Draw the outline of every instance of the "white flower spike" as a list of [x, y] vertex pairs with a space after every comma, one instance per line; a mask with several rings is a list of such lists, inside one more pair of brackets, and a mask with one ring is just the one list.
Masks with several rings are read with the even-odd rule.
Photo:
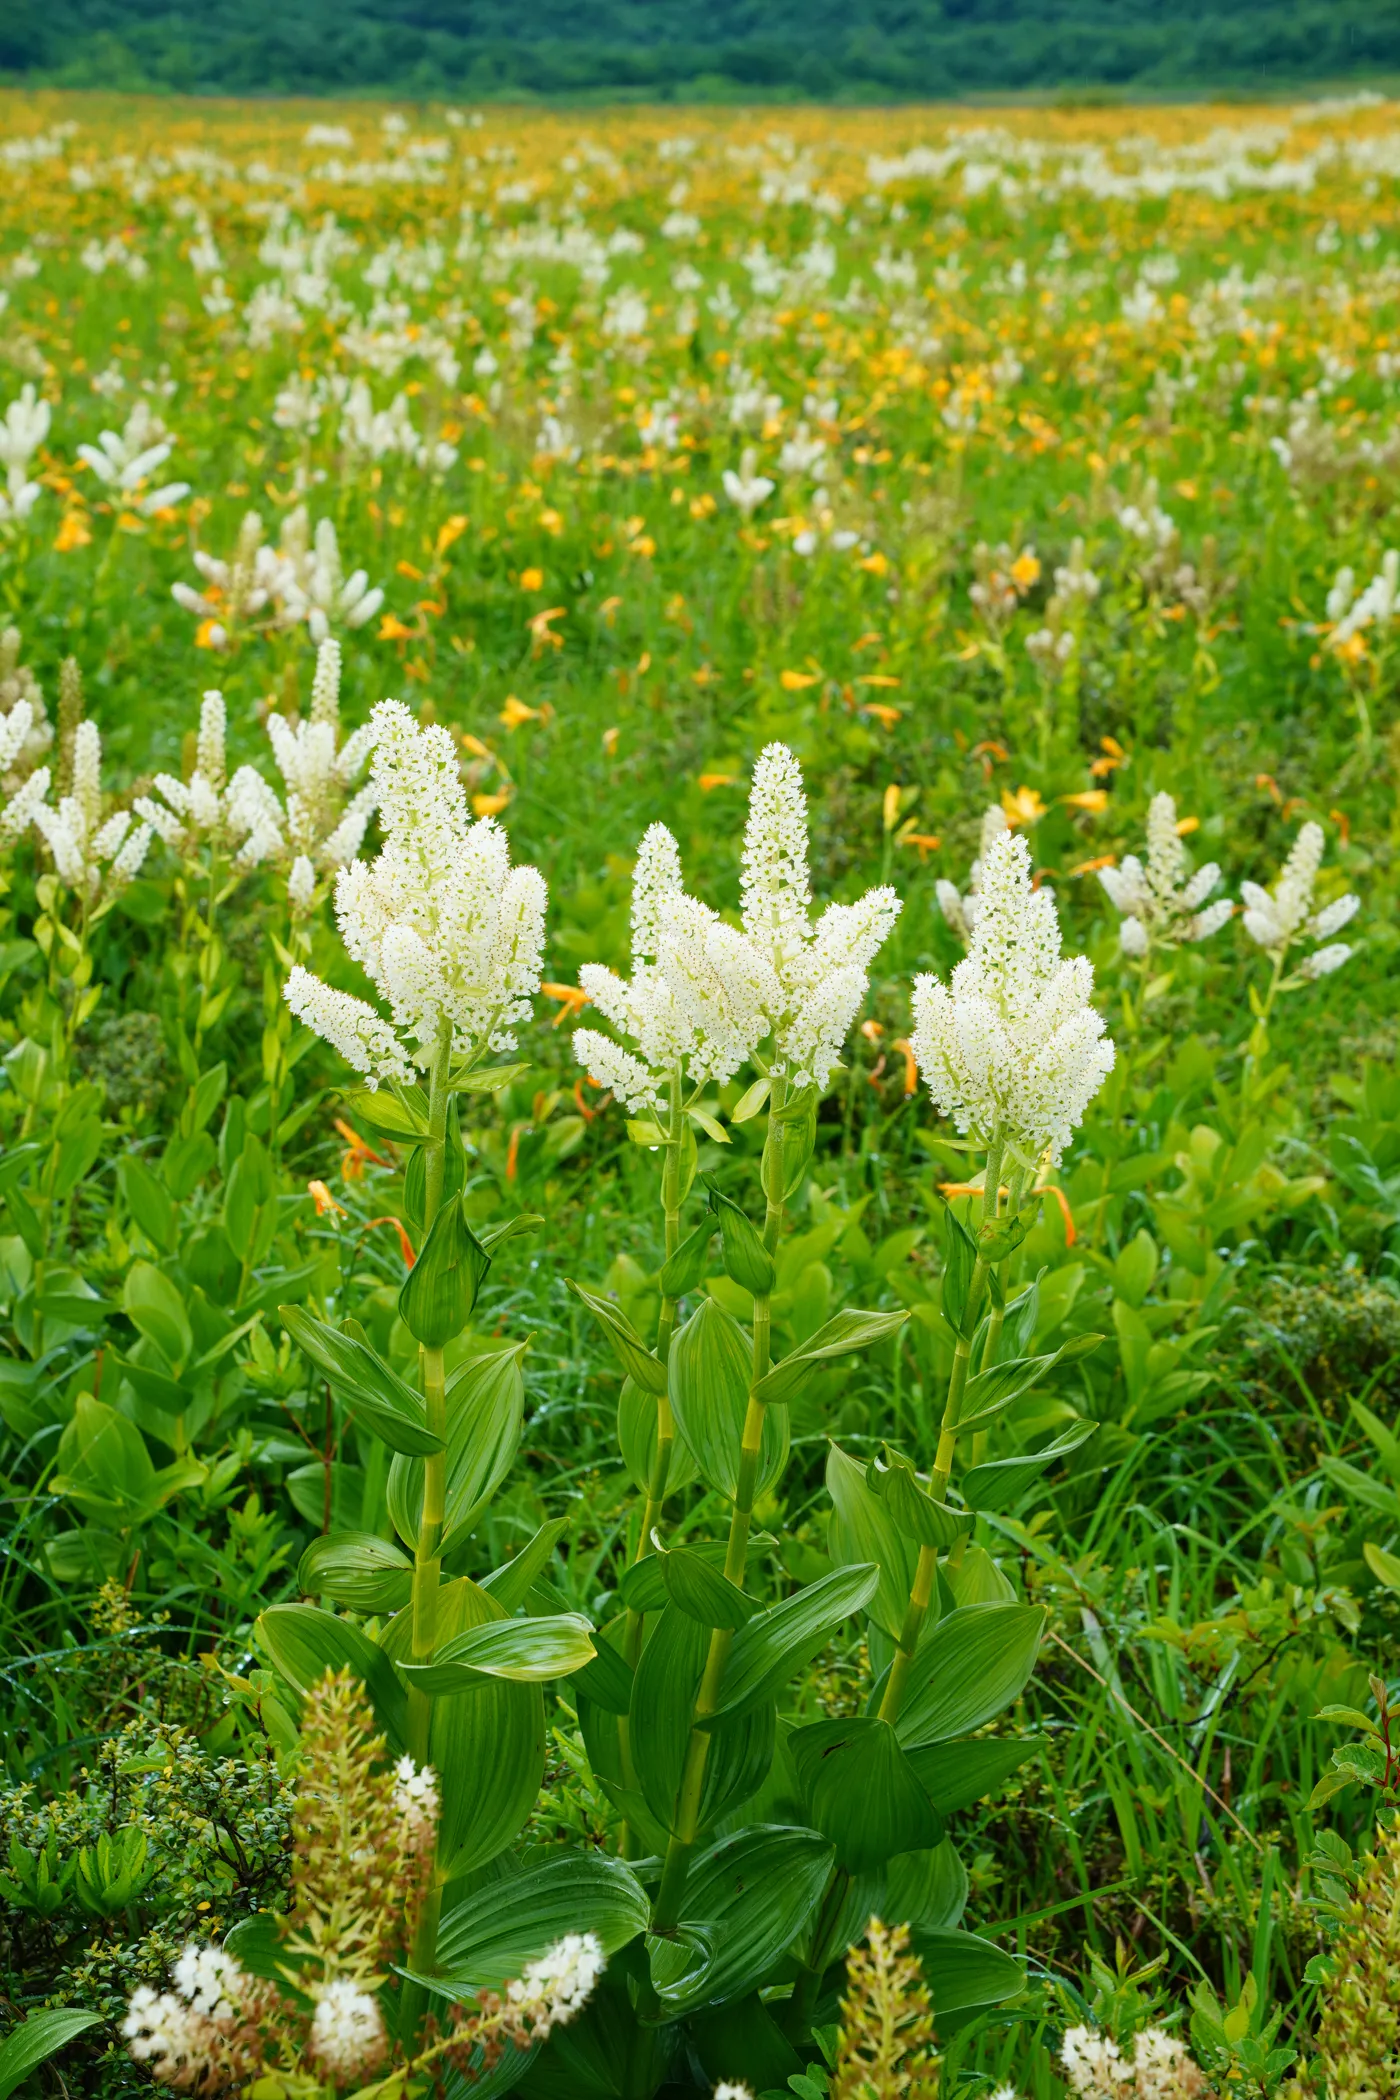
[[913, 1041], [917, 1062], [937, 1108], [985, 1144], [996, 1133], [1020, 1151], [1028, 1165], [1046, 1154], [1056, 1161], [1114, 1062], [1114, 1049], [1090, 1000], [1093, 970], [1086, 958], [1062, 959], [1060, 930], [1053, 896], [1032, 888], [1029, 850], [1023, 838], [1010, 833], [994, 840], [984, 865], [980, 907], [969, 953], [953, 970], [950, 986], [926, 974], [915, 979]]
[[375, 1084], [382, 1078], [403, 1078], [410, 1063], [426, 1070], [445, 1043], [462, 1056], [510, 1049], [539, 982], [546, 900], [545, 881], [533, 866], [510, 867], [508, 836], [492, 817], [472, 822], [451, 736], [441, 727], [420, 728], [402, 702], [385, 700], [373, 712], [374, 757], [370, 784], [378, 803], [384, 843], [373, 862], [355, 861], [336, 878], [336, 911], [346, 949], [362, 966], [391, 1011], [392, 1025], [365, 1003], [331, 989], [302, 969], [294, 970], [284, 990], [290, 1007]]
[[1271, 893], [1252, 881], [1241, 883], [1245, 930], [1280, 969], [1290, 947], [1304, 938], [1323, 943], [1299, 963], [1295, 975], [1304, 982], [1328, 975], [1343, 965], [1354, 951], [1350, 945], [1331, 939], [1356, 916], [1361, 900], [1349, 892], [1319, 910], [1313, 911], [1314, 891], [1325, 848], [1324, 832], [1317, 822], [1304, 823]]
[[964, 943], [970, 942], [975, 929], [980, 902], [983, 869], [993, 841], [1006, 833], [1009, 827], [1005, 812], [998, 802], [987, 807], [982, 819], [978, 857], [971, 862], [967, 893], [961, 894], [953, 882], [940, 878], [935, 885], [937, 899], [945, 920]]
[[1191, 874], [1177, 819], [1175, 802], [1168, 793], [1154, 795], [1147, 816], [1147, 856], [1145, 865], [1136, 855], [1126, 855], [1119, 867], [1099, 869], [1099, 881], [1120, 916], [1120, 944], [1125, 955], [1145, 957], [1154, 945], [1168, 947], [1207, 940], [1230, 920], [1235, 907], [1228, 898], [1205, 904], [1222, 877], [1218, 864], [1210, 862]]

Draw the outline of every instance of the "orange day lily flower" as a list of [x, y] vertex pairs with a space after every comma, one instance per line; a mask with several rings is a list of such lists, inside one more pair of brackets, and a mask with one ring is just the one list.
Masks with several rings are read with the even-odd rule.
[[554, 1018], [552, 1025], [556, 1029], [579, 1014], [590, 1001], [590, 996], [582, 986], [572, 986], [560, 983], [542, 982], [540, 988], [543, 995], [560, 1003], [558, 1012]]

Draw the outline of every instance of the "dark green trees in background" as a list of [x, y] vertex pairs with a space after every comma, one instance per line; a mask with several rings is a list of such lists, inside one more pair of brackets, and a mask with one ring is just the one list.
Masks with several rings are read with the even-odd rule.
[[969, 0], [718, 0], [703, 9], [692, 0], [537, 0], [525, 11], [498, 0], [221, 0], [197, 11], [180, 0], [5, 0], [0, 7], [0, 78], [76, 86], [283, 94], [390, 93], [471, 99], [529, 96], [677, 100], [898, 100], [1071, 87], [1145, 93], [1209, 85], [1264, 93], [1296, 84], [1400, 73], [1400, 0]]

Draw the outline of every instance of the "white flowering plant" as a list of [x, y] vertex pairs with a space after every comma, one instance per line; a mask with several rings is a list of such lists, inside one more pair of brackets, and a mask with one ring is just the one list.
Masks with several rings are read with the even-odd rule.
[[[283, 990], [290, 1011], [333, 1045], [365, 1082], [353, 1099], [358, 1116], [406, 1149], [405, 1210], [419, 1241], [398, 1297], [398, 1315], [417, 1348], [416, 1376], [405, 1379], [353, 1321], [283, 1304], [282, 1324], [309, 1363], [388, 1455], [387, 1506], [398, 1540], [333, 1526], [307, 1550], [299, 1575], [308, 1596], [397, 1613], [382, 1649], [320, 1605], [276, 1605], [258, 1621], [263, 1646], [289, 1684], [302, 1689], [328, 1659], [365, 1681], [390, 1745], [436, 1770], [443, 1806], [434, 1859], [407, 1953], [415, 1977], [433, 1975], [445, 1888], [498, 1854], [530, 1813], [543, 1771], [543, 1683], [575, 1672], [595, 1656], [589, 1621], [576, 1613], [512, 1619], [552, 1550], [558, 1527], [545, 1525], [527, 1552], [483, 1585], [444, 1573], [508, 1473], [524, 1424], [523, 1344], [472, 1350], [462, 1340], [498, 1243], [540, 1221], [523, 1218], [476, 1233], [463, 1206], [465, 1159], [458, 1102], [505, 1086], [523, 1067], [486, 1061], [512, 1049], [539, 980], [546, 890], [537, 869], [511, 866], [507, 834], [493, 818], [472, 820], [451, 739], [441, 728], [420, 726], [399, 702], [381, 701], [371, 717], [371, 782], [383, 840], [373, 860], [354, 859], [336, 874], [336, 911], [345, 948], [382, 999], [386, 1012], [294, 965]], [[423, 2030], [428, 1985], [413, 1982], [404, 2001], [399, 2041]]]

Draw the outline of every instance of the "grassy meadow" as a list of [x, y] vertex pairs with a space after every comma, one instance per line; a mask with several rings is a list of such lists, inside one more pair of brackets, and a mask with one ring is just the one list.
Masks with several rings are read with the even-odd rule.
[[[582, 2023], [474, 2069], [478, 2091], [643, 2100], [741, 2081], [753, 2094], [1400, 2093], [1394, 2033], [1348, 2085], [1338, 1975], [1368, 1971], [1359, 1863], [1399, 1785], [1387, 1700], [1400, 1678], [1400, 118], [1380, 98], [1255, 109], [566, 113], [7, 94], [0, 98], [0, 1958], [13, 2017], [69, 2006], [99, 2016], [24, 2091], [135, 2095], [152, 2087], [117, 2032], [137, 1985], [159, 1986], [186, 1943], [285, 1910], [308, 1663], [282, 1627], [346, 1626], [314, 1652], [372, 1686], [429, 1561], [404, 1468], [432, 1469], [433, 1365], [444, 1349], [404, 1323], [439, 1196], [493, 1255], [446, 1348], [447, 1373], [510, 1365], [520, 1402], [450, 1459], [443, 1575], [481, 1617], [598, 1633], [553, 1675], [408, 1678], [518, 1736], [479, 1734], [460, 1754], [495, 1808], [493, 1835], [440, 1852], [443, 1948], [394, 1959], [474, 1988], [516, 1973], [467, 1948], [482, 1904], [581, 1860], [577, 1930], [593, 1913], [610, 1958]], [[476, 820], [549, 884], [543, 968], [517, 1047], [439, 1095], [366, 1088], [281, 999], [292, 968], [363, 998], [371, 987], [337, 932], [329, 818], [294, 868], [296, 816], [239, 826], [235, 774], [261, 771], [281, 799], [284, 725], [331, 719], [313, 694], [320, 643], [337, 642], [346, 737], [390, 695], [449, 735]], [[671, 1128], [628, 1105], [573, 1055], [581, 965], [627, 970], [638, 843], [662, 822], [691, 887], [737, 928], [749, 786], [761, 750], [785, 744], [805, 779], [819, 905], [892, 884], [903, 903], [776, 1199], [755, 1062], [699, 1087]], [[941, 1116], [915, 1066], [911, 985], [950, 978], [973, 864], [1000, 830], [1024, 841], [1117, 1052], [1063, 1155], [1007, 1167], [1017, 1223], [987, 1256], [991, 1328], [961, 1339], [960, 1249], [985, 1213], [985, 1134]], [[628, 1759], [660, 1626], [753, 1642], [744, 1588], [775, 1610], [867, 1563], [881, 1571], [765, 1679], [766, 1745], [707, 1796], [698, 1842], [807, 1841], [811, 1885], [748, 1966], [677, 1969], [668, 1808], [693, 1720], [689, 1691], [652, 1776]], [[1034, 1624], [1032, 1650], [998, 1708], [891, 1755], [918, 1769], [923, 1839], [862, 1849], [819, 1804], [798, 1739], [876, 1714], [923, 1533], [890, 1528], [885, 1476], [933, 1481], [934, 1597], [919, 1642], [996, 1611]], [[743, 1399], [712, 1451], [681, 1431], [658, 1485], [650, 1370], [710, 1306], [755, 1354], [755, 1378], [854, 1306], [889, 1316], [767, 1418], [787, 1443], [749, 1482], [753, 1531], [690, 1615], [627, 1567], [673, 1561], [704, 1591], [736, 1482]], [[912, 1935], [932, 1998], [937, 2063], [861, 2085], [837, 2033], [859, 2024], [844, 1959], [874, 1913]], [[1124, 915], [1111, 895], [1150, 808], [1234, 914], [1197, 939], [1183, 920]], [[1165, 2030], [1191, 2052], [1200, 2082], [1096, 2084], [1063, 2053], [1065, 2029]], [[404, 1406], [428, 1408], [426, 1441], [380, 1441], [326, 1365], [349, 1317]], [[1312, 932], [1263, 939], [1270, 890], [1307, 823], [1324, 833]], [[428, 2092], [319, 2066], [197, 2089], [291, 2097]], [[946, 1388], [1032, 1365], [942, 1464]], [[999, 1745], [953, 1787], [932, 1752]], [[1306, 960], [1359, 905], [1335, 970]]]

